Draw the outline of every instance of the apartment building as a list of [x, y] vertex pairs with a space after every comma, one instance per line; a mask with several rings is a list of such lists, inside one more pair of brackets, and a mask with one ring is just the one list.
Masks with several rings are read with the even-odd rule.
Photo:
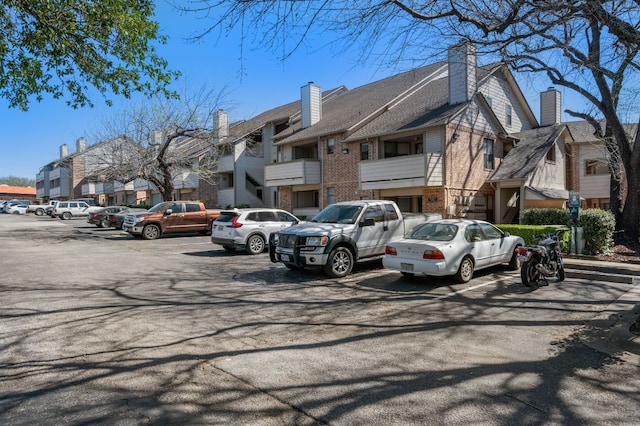
[[[278, 188], [279, 206], [301, 216], [309, 217], [333, 202], [355, 199], [393, 199], [406, 211], [441, 213], [446, 216], [485, 219], [498, 222], [517, 219], [517, 213], [504, 217], [511, 205], [517, 210], [526, 206], [521, 201], [534, 197], [566, 199], [567, 192], [557, 191], [565, 184], [546, 180], [546, 173], [515, 180], [506, 170], [500, 174], [500, 165], [519, 144], [528, 145], [535, 141], [541, 151], [552, 146], [538, 142], [548, 136], [534, 132], [540, 126], [508, 68], [500, 63], [478, 67], [474, 45], [461, 43], [449, 49], [447, 60], [429, 65], [346, 91], [320, 107], [317, 103], [318, 85], [308, 84], [301, 89], [301, 129], [275, 135], [278, 162], [265, 165], [265, 184]], [[565, 142], [571, 138], [562, 125], [554, 130], [556, 159], [564, 177]], [[533, 184], [544, 192], [526, 192], [524, 188]], [[506, 188], [525, 195], [513, 199]]]

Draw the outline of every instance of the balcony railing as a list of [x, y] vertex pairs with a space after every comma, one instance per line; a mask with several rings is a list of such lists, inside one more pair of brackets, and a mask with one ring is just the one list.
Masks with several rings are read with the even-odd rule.
[[292, 185], [313, 184], [319, 184], [321, 181], [321, 161], [312, 159], [301, 159], [292, 161], [280, 163], [274, 163], [265, 165], [265, 186], [271, 187]]
[[218, 172], [222, 173], [235, 171], [234, 170], [234, 155], [225, 155], [219, 158]]
[[423, 154], [395, 157], [377, 160], [369, 160], [360, 162], [359, 171], [360, 188], [363, 190], [388, 189], [411, 187], [438, 186], [443, 185], [443, 167], [442, 154], [438, 153], [427, 153]]

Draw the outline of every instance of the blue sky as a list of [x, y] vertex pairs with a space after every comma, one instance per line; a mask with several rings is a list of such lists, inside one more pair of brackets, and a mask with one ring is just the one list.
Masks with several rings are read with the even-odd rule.
[[[376, 63], [357, 63], [354, 59], [359, 54], [345, 49], [338, 51], [320, 47], [328, 42], [317, 36], [312, 43], [319, 46], [307, 45], [283, 62], [275, 58], [273, 53], [256, 46], [245, 45], [241, 55], [240, 38], [237, 34], [224, 39], [213, 35], [198, 43], [189, 42], [187, 38], [203, 28], [204, 23], [192, 15], [181, 15], [163, 2], [157, 2], [157, 18], [163, 33], [171, 37], [167, 45], [159, 46], [159, 53], [169, 61], [169, 67], [181, 72], [185, 80], [197, 87], [204, 85], [215, 90], [226, 88], [228, 106], [222, 105], [229, 112], [231, 121], [248, 118], [270, 108], [299, 99], [301, 86], [312, 80], [326, 90], [342, 85], [353, 88], [405, 70], [379, 67]], [[67, 144], [72, 153], [75, 149], [75, 140], [85, 136], [90, 145], [97, 141], [92, 138], [105, 116], [123, 106], [128, 101], [114, 98], [114, 107], [106, 107], [100, 95], [92, 99], [96, 107], [73, 110], [60, 100], [46, 99], [39, 103], [34, 101], [27, 112], [8, 108], [8, 103], [0, 98], [0, 108], [3, 126], [0, 138], [2, 153], [0, 164], [0, 176], [15, 176], [35, 179], [40, 167], [58, 158], [61, 144]], [[538, 92], [547, 88], [545, 84], [533, 89], [527, 79], [516, 77], [535, 114], [538, 115]], [[487, 63], [480, 58], [479, 64]]]

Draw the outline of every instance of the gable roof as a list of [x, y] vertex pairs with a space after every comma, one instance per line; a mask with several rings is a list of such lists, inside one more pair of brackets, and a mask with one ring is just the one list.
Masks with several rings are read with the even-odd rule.
[[401, 95], [407, 96], [406, 91], [431, 80], [446, 70], [447, 63], [443, 61], [402, 73], [352, 89], [328, 101], [323, 106], [323, 113], [320, 121], [309, 127], [293, 132], [284, 132], [278, 135], [279, 144], [298, 142], [347, 131], [351, 127], [358, 124], [364, 119], [375, 115], [380, 109], [395, 100], [403, 100]]
[[[444, 76], [429, 82], [421, 87], [417, 87], [414, 91], [397, 103], [389, 106], [383, 113], [347, 137], [345, 141], [359, 140], [374, 137], [404, 132], [427, 127], [445, 124], [472, 103], [468, 102], [453, 105], [449, 104], [448, 77]], [[478, 80], [478, 86], [500, 67], [495, 64], [477, 68]]]
[[498, 167], [490, 177], [489, 181], [517, 180], [526, 179], [534, 172], [540, 162], [560, 136], [567, 128], [563, 123], [551, 126], [538, 128], [512, 134], [511, 136], [519, 141], [515, 147], [503, 158]]

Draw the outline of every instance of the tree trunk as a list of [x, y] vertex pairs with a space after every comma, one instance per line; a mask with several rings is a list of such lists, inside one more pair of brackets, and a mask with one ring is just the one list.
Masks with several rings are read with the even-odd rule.
[[640, 228], [640, 173], [636, 172], [637, 173], [627, 173], [627, 192], [623, 210], [620, 216], [617, 226], [626, 240], [634, 245], [639, 244]]
[[622, 181], [623, 177], [619, 167], [609, 167], [611, 176], [610, 179], [610, 210], [614, 215], [616, 223], [616, 231], [622, 231], [622, 227], [623, 201], [623, 190]]

